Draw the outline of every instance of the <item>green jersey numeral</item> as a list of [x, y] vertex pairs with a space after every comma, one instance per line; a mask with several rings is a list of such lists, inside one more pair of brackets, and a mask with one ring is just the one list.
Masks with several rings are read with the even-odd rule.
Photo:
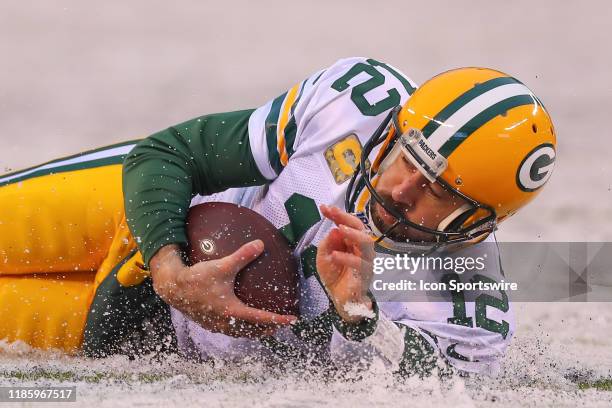
[[[446, 319], [448, 323], [469, 327], [473, 327], [473, 319], [466, 314], [465, 297], [463, 291], [451, 291], [452, 300], [453, 304], [453, 317]], [[451, 273], [449, 274], [445, 274], [442, 279], [441, 282], [448, 285], [452, 280], [460, 281], [459, 276], [455, 273]]]
[[400, 104], [401, 98], [397, 89], [392, 88], [387, 91], [388, 96], [379, 101], [372, 104], [365, 98], [365, 94], [385, 83], [385, 77], [375, 66], [381, 67], [398, 79], [410, 94], [414, 89], [404, 77], [396, 71], [385, 64], [368, 58], [367, 63], [358, 63], [353, 66], [341, 77], [336, 80], [330, 87], [339, 92], [343, 91], [349, 87], [349, 81], [362, 73], [367, 74], [370, 78], [361, 84], [354, 86], [351, 92], [351, 99], [364, 116], [376, 116]]
[[[500, 289], [501, 298], [483, 293], [477, 296], [475, 302], [475, 313], [476, 327], [482, 328], [491, 332], [499, 333], [505, 339], [509, 331], [509, 323], [503, 320], [499, 322], [489, 318], [486, 315], [488, 305], [505, 313], [509, 310], [509, 300], [506, 292]], [[473, 321], [472, 317], [467, 316], [465, 302], [464, 292], [452, 291], [453, 311], [453, 317], [447, 319], [448, 323], [460, 325], [468, 327], [473, 327]], [[470, 281], [474, 283], [479, 282], [496, 283], [493, 279], [482, 275], [476, 274]], [[453, 280], [460, 282], [459, 275], [453, 273], [444, 275], [441, 281], [447, 284]]]

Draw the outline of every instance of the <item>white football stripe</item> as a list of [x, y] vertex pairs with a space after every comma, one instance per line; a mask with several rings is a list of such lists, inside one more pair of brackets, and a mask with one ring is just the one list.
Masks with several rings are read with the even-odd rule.
[[517, 95], [532, 95], [531, 91], [523, 84], [506, 84], [490, 90], [475, 98], [469, 102], [452, 115], [440, 126], [435, 130], [427, 140], [429, 145], [437, 151], [449, 140], [452, 135], [469, 121], [481, 112], [493, 105], [501, 101]]
[[129, 145], [121, 146], [91, 153], [76, 157], [42, 165], [25, 171], [19, 172], [3, 178], [0, 178], [0, 184], [17, 178], [23, 177], [41, 170], [46, 170], [73, 164], [81, 163], [100, 159], [118, 156], [125, 155], [131, 151], [135, 144], [131, 144]]

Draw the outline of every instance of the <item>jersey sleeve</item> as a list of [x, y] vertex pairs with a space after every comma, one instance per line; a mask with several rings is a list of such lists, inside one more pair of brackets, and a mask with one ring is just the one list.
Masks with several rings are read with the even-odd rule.
[[315, 89], [316, 84], [326, 70], [321, 70], [301, 82], [296, 84], [287, 91], [255, 110], [249, 121], [249, 131], [252, 151], [259, 170], [269, 181], [276, 178], [287, 164], [289, 159], [297, 149], [296, 140], [298, 126], [305, 118], [304, 113]]
[[[336, 360], [346, 363], [358, 358], [378, 358], [403, 375], [427, 375], [438, 366], [439, 357], [447, 364], [463, 371], [496, 376], [500, 369], [500, 362], [513, 336], [515, 324], [513, 312], [506, 293], [501, 291], [472, 292], [475, 300], [455, 299], [450, 301], [374, 302], [374, 314], [357, 325], [344, 324], [336, 314], [333, 319], [333, 332], [331, 346], [332, 354]], [[479, 276], [498, 281], [504, 276], [495, 237], [492, 233], [478, 249], [468, 248], [460, 254], [485, 255], [485, 269], [474, 274], [465, 271], [461, 279], [466, 282]], [[455, 315], [459, 309], [464, 314], [460, 320]]]
[[248, 131], [248, 122], [253, 109], [233, 112], [207, 115], [174, 126], [145, 138], [134, 147], [124, 160], [123, 173], [123, 184], [124, 204], [127, 222], [147, 265], [157, 250], [168, 244], [186, 245], [185, 220], [191, 199], [197, 194], [208, 195], [231, 188], [265, 184], [266, 180], [259, 171], [252, 154]]
[[465, 372], [470, 372], [494, 376], [499, 373], [501, 360], [510, 342], [513, 332], [513, 327], [505, 337], [498, 333], [492, 333], [480, 327], [467, 327], [431, 320], [417, 320], [403, 312], [407, 308], [420, 306], [403, 303], [392, 302], [376, 306], [375, 318], [365, 320], [359, 325], [351, 326], [334, 321], [330, 348], [334, 360], [343, 365], [362, 363], [378, 359], [394, 371], [404, 376], [428, 376], [437, 366], [440, 359], [446, 363]]
[[354, 365], [367, 363], [375, 359], [379, 360], [393, 371], [403, 376], [410, 376], [417, 375], [421, 377], [429, 375], [437, 364], [438, 354], [435, 347], [428, 340], [418, 328], [396, 319], [387, 311], [375, 306], [375, 318], [365, 320], [359, 325], [348, 326], [335, 318], [333, 326], [333, 332], [330, 346], [332, 357], [336, 362], [342, 365]]

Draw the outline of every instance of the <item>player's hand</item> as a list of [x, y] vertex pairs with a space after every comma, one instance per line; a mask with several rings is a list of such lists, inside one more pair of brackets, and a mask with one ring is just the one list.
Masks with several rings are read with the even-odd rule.
[[264, 246], [260, 239], [246, 244], [230, 255], [220, 259], [200, 262], [190, 267], [184, 265], [178, 251], [178, 247], [173, 245], [161, 248], [151, 260], [152, 277], [155, 289], [162, 299], [208, 330], [236, 337], [258, 337], [272, 335], [279, 326], [290, 324], [298, 318], [294, 316], [282, 315], [250, 307], [243, 303], [234, 293], [234, 284], [237, 273], [255, 259], [263, 252]]
[[332, 301], [337, 312], [344, 321], [351, 323], [357, 323], [367, 316], [359, 311], [372, 312], [372, 304], [367, 294], [373, 276], [374, 242], [361, 221], [356, 216], [351, 215], [336, 207], [321, 205], [321, 213], [327, 218], [333, 221], [338, 228], [333, 228], [318, 246], [316, 261], [317, 271]]

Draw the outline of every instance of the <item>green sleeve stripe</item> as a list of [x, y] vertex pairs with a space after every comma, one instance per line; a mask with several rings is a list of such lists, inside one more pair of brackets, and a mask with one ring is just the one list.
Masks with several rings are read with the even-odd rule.
[[265, 128], [268, 151], [268, 155], [271, 166], [277, 175], [281, 172], [283, 168], [277, 147], [277, 139], [278, 123], [280, 112], [283, 102], [287, 95], [286, 91], [285, 93], [273, 100], [271, 107], [265, 122]]
[[327, 70], [322, 70], [314, 80], [312, 84], [314, 85], [326, 71]]
[[298, 95], [291, 108], [291, 116], [286, 126], [285, 131], [286, 148], [289, 159], [294, 153], [294, 144], [297, 130], [297, 126], [294, 114], [295, 109], [299, 102], [304, 90], [307, 80], [302, 82], [300, 90]]
[[289, 158], [295, 153], [294, 149], [295, 137], [296, 139], [297, 126], [295, 116], [292, 115], [286, 126], [285, 131], [285, 136], [287, 153]]

